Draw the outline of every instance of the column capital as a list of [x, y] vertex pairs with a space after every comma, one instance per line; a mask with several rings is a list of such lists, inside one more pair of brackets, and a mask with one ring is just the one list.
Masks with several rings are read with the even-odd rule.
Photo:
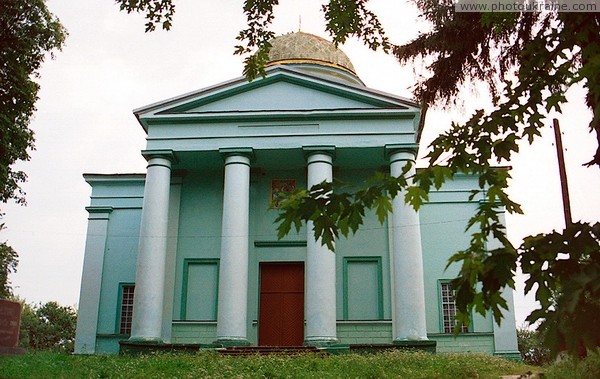
[[183, 179], [187, 176], [188, 173], [187, 170], [179, 169], [175, 169], [177, 170], [172, 170], [171, 177], [171, 184], [174, 185], [180, 185], [183, 183]]
[[169, 149], [166, 149], [162, 150], [142, 150], [142, 156], [148, 161], [152, 159], [153, 158], [162, 158], [167, 159], [171, 161], [171, 163], [177, 163], [177, 159], [173, 150]]
[[407, 153], [412, 155], [414, 157], [410, 160], [415, 160], [418, 153], [418, 149], [419, 145], [415, 143], [407, 143], [405, 144], [388, 144], [384, 146], [385, 155], [386, 159], [390, 159], [394, 154], [401, 153]]
[[333, 159], [335, 158], [335, 154], [336, 148], [334, 145], [318, 145], [314, 146], [304, 146], [302, 147], [304, 154], [306, 160], [308, 161], [308, 159], [311, 155], [316, 154], [323, 154], [328, 155]]
[[250, 160], [254, 160], [255, 158], [254, 149], [250, 147], [238, 147], [234, 148], [219, 148], [219, 152], [225, 160], [227, 157], [234, 156], [241, 156], [249, 158]]
[[111, 206], [89, 206], [85, 208], [88, 213], [110, 213], [112, 212], [114, 208]]
[[85, 208], [88, 213], [89, 213], [88, 220], [108, 220], [113, 210], [113, 206], [89, 206]]

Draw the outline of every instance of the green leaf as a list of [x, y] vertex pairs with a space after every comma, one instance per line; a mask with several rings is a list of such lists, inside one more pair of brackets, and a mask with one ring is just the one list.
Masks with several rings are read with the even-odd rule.
[[391, 199], [386, 196], [382, 196], [375, 199], [374, 206], [380, 224], [384, 223], [387, 217], [388, 213], [392, 212], [392, 204]]
[[405, 201], [406, 203], [411, 205], [417, 212], [422, 205], [423, 203], [429, 200], [428, 194], [423, 188], [415, 186], [411, 186], [406, 188]]

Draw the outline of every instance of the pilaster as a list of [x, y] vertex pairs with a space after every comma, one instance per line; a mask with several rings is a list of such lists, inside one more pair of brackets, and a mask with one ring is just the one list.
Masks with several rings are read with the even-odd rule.
[[176, 258], [177, 250], [179, 226], [180, 203], [183, 178], [185, 175], [185, 171], [172, 171], [170, 191], [168, 226], [168, 233], [165, 272], [165, 286], [164, 293], [162, 337], [164, 342], [171, 343], [172, 330], [173, 309], [175, 286]]
[[[506, 301], [508, 308], [507, 310], [501, 310], [503, 316], [501, 326], [495, 322], [493, 323], [494, 339], [494, 355], [502, 356], [508, 358], [520, 360], [521, 356], [518, 347], [518, 343], [516, 327], [516, 322], [514, 310], [514, 304], [513, 291], [510, 287], [506, 287], [501, 290], [501, 295]], [[486, 248], [492, 250], [501, 247], [500, 241], [490, 236]], [[501, 222], [506, 225], [504, 212], [498, 214]]]
[[95, 354], [95, 350], [101, 285], [103, 270], [109, 218], [113, 208], [107, 207], [90, 206], [85, 209], [89, 212], [86, 243], [84, 257], [82, 279], [80, 291], [78, 314], [76, 327], [75, 354]]

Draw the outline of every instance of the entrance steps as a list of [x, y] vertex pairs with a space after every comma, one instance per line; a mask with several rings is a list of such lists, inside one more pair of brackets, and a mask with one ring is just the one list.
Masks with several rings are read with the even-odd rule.
[[312, 346], [232, 346], [222, 349], [217, 349], [217, 352], [222, 355], [235, 356], [269, 355], [275, 354], [278, 355], [285, 355], [289, 356], [293, 355], [310, 354], [308, 353], [315, 354], [328, 355], [323, 350]]

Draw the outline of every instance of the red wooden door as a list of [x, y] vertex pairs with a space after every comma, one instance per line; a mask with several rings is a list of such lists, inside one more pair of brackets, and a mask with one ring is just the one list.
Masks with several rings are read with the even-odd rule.
[[304, 263], [261, 263], [260, 269], [259, 340], [259, 346], [302, 346], [304, 339]]

